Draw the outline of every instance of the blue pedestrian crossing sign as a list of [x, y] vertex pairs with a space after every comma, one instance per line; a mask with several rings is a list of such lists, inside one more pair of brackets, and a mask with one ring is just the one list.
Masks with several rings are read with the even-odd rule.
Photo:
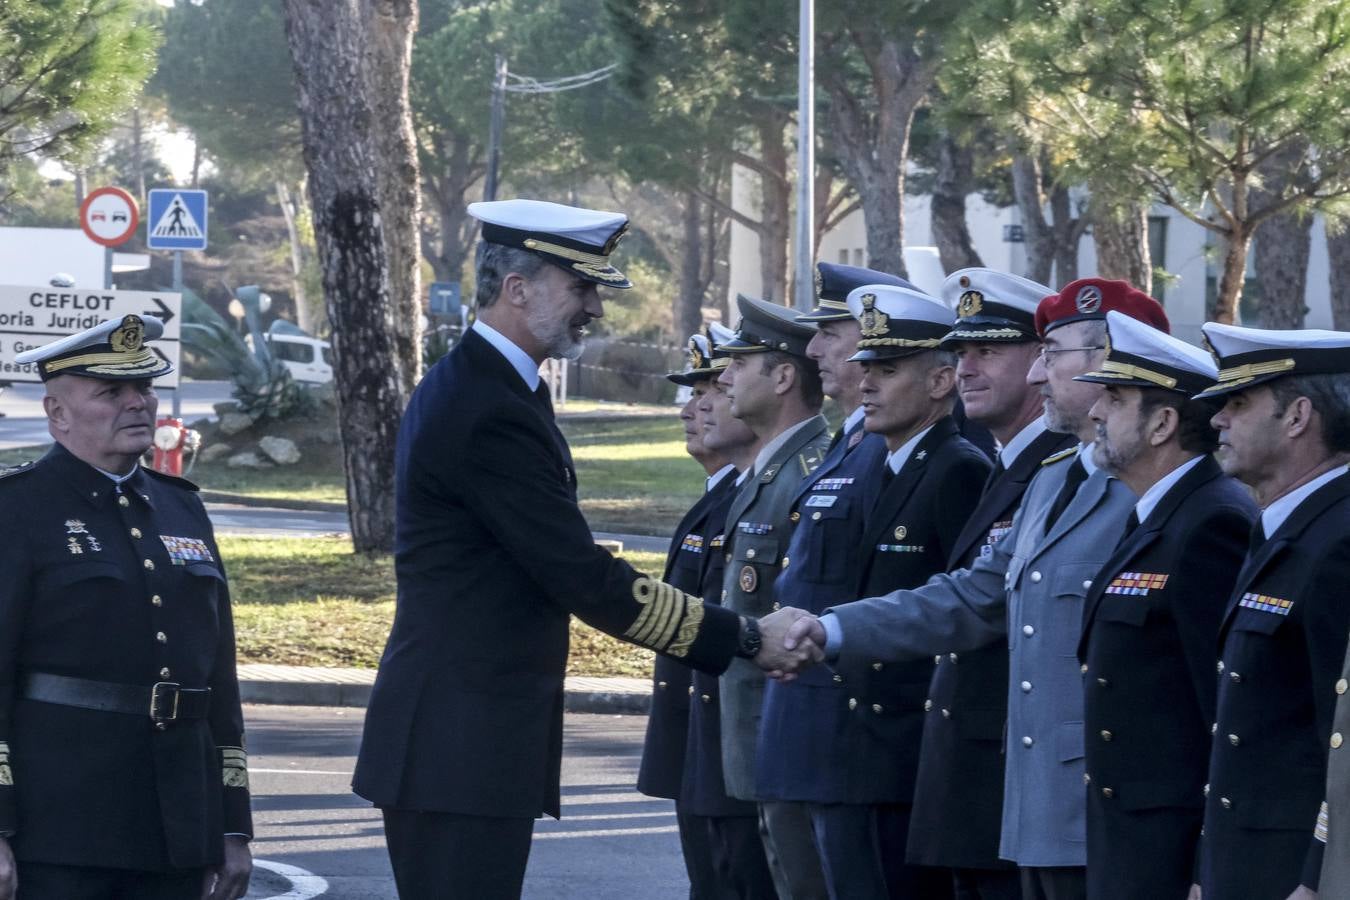
[[147, 244], [150, 249], [165, 250], [204, 250], [207, 245], [207, 191], [184, 189], [154, 189], [149, 192], [147, 223]]

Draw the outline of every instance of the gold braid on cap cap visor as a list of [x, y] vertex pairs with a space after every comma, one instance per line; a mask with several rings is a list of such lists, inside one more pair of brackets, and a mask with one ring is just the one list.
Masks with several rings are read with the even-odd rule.
[[162, 362], [148, 349], [135, 354], [129, 354], [125, 352], [108, 352], [87, 354], [55, 360], [42, 364], [45, 371], [51, 374], [76, 366], [90, 366], [90, 371], [96, 373], [101, 370], [109, 374], [119, 374], [125, 371], [132, 371], [147, 367], [154, 368]]
[[938, 348], [941, 342], [941, 338], [923, 339], [916, 339], [894, 338], [869, 338], [858, 341], [856, 345], [858, 349], [877, 347]]
[[531, 238], [524, 241], [524, 246], [528, 249], [560, 257], [572, 261], [575, 268], [588, 275], [609, 281], [623, 281], [626, 277], [611, 266], [608, 256], [590, 253]]
[[818, 299], [817, 306], [820, 308], [844, 311], [848, 312], [848, 306], [846, 302], [823, 299]]
[[984, 339], [1001, 338], [1019, 339], [1021, 338], [1030, 339], [1028, 333], [1015, 328], [997, 328], [974, 330], [965, 330], [959, 326], [946, 336], [943, 340], [956, 340], [966, 338], [975, 341]]
[[1220, 370], [1218, 374], [1218, 385], [1227, 386], [1246, 382], [1261, 376], [1286, 372], [1295, 368], [1295, 360], [1291, 358], [1286, 358], [1257, 363], [1251, 363]]
[[1177, 379], [1135, 365], [1107, 360], [1101, 364], [1101, 375], [1118, 375], [1145, 381], [1169, 389], [1175, 389], [1178, 383]]

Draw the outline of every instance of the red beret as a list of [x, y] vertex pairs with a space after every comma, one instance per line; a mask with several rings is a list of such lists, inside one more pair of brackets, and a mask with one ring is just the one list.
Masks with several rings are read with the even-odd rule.
[[1170, 333], [1170, 325], [1162, 306], [1152, 297], [1122, 280], [1110, 280], [1098, 278], [1083, 278], [1070, 283], [1058, 293], [1044, 298], [1037, 307], [1035, 321], [1036, 331], [1043, 339], [1047, 332], [1059, 326], [1079, 321], [1096, 320], [1105, 321], [1107, 311], [1113, 310], [1149, 325], [1165, 333]]

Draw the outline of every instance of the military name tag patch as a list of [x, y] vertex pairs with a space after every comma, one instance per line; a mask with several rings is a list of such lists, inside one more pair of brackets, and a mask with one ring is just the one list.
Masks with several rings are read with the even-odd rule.
[[1238, 606], [1284, 616], [1289, 615], [1293, 605], [1293, 601], [1252, 593], [1245, 593]]
[[680, 550], [696, 554], [701, 554], [703, 547], [703, 536], [696, 534], [689, 534], [683, 539]]
[[807, 507], [814, 507], [831, 508], [837, 501], [840, 495], [824, 494], [814, 494], [808, 497], [804, 505]]
[[755, 591], [758, 583], [758, 578], [757, 573], [753, 566], [745, 565], [741, 570], [738, 577], [738, 584], [741, 590], [746, 593], [751, 593]]
[[1138, 573], [1134, 572], [1124, 572], [1117, 575], [1103, 592], [1107, 594], [1133, 596], [1146, 596], [1151, 590], [1163, 590], [1170, 576], [1166, 574]]
[[738, 529], [742, 534], [759, 535], [766, 535], [773, 531], [773, 525], [768, 523], [758, 523], [741, 521], [738, 525]]
[[891, 544], [879, 544], [877, 547], [878, 552], [907, 553], [920, 553], [925, 552], [925, 545]]
[[215, 562], [205, 542], [201, 539], [160, 535], [161, 540], [165, 547], [173, 565], [184, 565], [190, 562]]

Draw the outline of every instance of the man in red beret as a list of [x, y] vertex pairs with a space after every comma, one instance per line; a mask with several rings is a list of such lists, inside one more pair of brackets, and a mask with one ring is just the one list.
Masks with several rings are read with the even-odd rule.
[[[870, 665], [975, 650], [998, 641], [1008, 641], [1010, 682], [1005, 748], [1005, 783], [999, 856], [1018, 864], [1024, 900], [1080, 900], [1086, 896], [1083, 688], [1076, 654], [1086, 593], [1120, 537], [1136, 498], [1125, 485], [1094, 465], [1091, 452], [1097, 429], [1088, 412], [1104, 388], [1073, 378], [1099, 368], [1105, 357], [1107, 311], [1114, 310], [1165, 331], [1169, 325], [1156, 300], [1122, 281], [1091, 278], [1078, 280], [1038, 304], [1035, 322], [1044, 347], [1026, 377], [1043, 395], [1047, 427], [1079, 437], [1080, 445], [1047, 458], [1028, 487], [1008, 533], [969, 569], [935, 577], [922, 587], [834, 607], [818, 619], [804, 614], [788, 632], [788, 644], [807, 638], [821, 645], [839, 673]], [[952, 710], [930, 709], [927, 714], [953, 716]]]

